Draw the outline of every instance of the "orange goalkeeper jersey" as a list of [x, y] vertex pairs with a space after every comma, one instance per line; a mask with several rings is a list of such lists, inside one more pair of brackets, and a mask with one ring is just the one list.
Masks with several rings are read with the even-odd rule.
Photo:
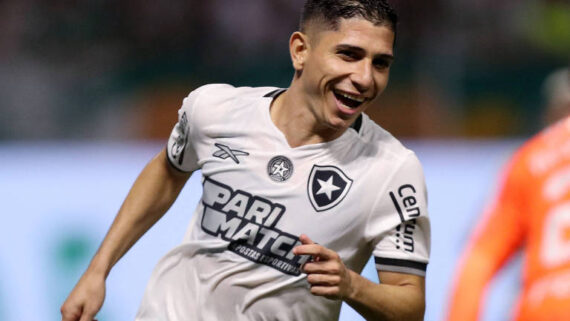
[[570, 116], [547, 128], [523, 145], [512, 158], [505, 171], [499, 194], [475, 232], [461, 262], [448, 310], [448, 321], [474, 321], [478, 319], [480, 303], [486, 288], [493, 276], [508, 258], [520, 248], [524, 249], [522, 284], [518, 304], [514, 312], [514, 320], [521, 321], [565, 321], [570, 320]]

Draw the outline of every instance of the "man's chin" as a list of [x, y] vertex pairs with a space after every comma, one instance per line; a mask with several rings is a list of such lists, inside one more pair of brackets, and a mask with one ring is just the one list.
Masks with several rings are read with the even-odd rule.
[[329, 124], [329, 128], [330, 128], [336, 131], [343, 131], [347, 129], [352, 124], [354, 120], [353, 117], [337, 117], [337, 118], [330, 121]]

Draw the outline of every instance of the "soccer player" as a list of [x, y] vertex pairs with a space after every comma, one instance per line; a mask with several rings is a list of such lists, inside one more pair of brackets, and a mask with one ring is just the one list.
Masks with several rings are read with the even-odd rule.
[[[524, 248], [522, 284], [517, 306], [514, 311], [513, 320], [522, 321], [547, 321], [570, 320], [570, 117], [566, 116], [531, 139], [520, 148], [510, 160], [503, 175], [503, 181], [496, 200], [487, 212], [481, 224], [476, 230], [461, 261], [448, 309], [447, 321], [474, 321], [479, 320], [481, 302], [485, 288], [507, 259], [520, 249]], [[562, 69], [547, 79], [545, 89], [548, 97], [547, 119], [553, 120], [553, 115], [570, 114], [570, 75], [567, 69]]]
[[[168, 209], [193, 171], [200, 169], [203, 176], [203, 193], [182, 243], [161, 259], [153, 272], [135, 320], [336, 320], [343, 300], [369, 320], [422, 320], [425, 307], [425, 274], [428, 261], [430, 234], [424, 178], [418, 158], [362, 112], [374, 105], [387, 85], [392, 61], [397, 15], [384, 0], [308, 0], [305, 4], [300, 31], [292, 33], [289, 44], [294, 72], [293, 79], [288, 89], [236, 87], [220, 84], [207, 85], [194, 90], [183, 102], [178, 119], [166, 148], [147, 165], [135, 182], [103, 242], [86, 271], [62, 307], [62, 321], [90, 321], [103, 304], [106, 277], [115, 263]], [[380, 284], [368, 280], [359, 275], [370, 255], [374, 255]]]

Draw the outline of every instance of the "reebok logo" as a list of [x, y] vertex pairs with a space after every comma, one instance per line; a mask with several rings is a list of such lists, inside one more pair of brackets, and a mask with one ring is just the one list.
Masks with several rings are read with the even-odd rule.
[[228, 146], [222, 144], [216, 143], [215, 142], [215, 146], [220, 149], [213, 153], [213, 156], [218, 158], [223, 159], [231, 158], [236, 164], [240, 163], [238, 156], [247, 156], [250, 154], [248, 153], [243, 151], [232, 149]]

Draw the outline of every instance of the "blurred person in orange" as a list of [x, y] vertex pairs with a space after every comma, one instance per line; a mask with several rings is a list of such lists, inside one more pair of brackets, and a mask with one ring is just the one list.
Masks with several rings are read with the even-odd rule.
[[555, 321], [570, 320], [570, 116], [570, 76], [567, 68], [552, 73], [546, 80], [543, 87], [546, 99], [545, 119], [549, 126], [523, 144], [511, 158], [502, 174], [502, 181], [496, 198], [486, 212], [473, 234], [459, 264], [448, 308], [447, 321], [479, 321], [484, 294], [493, 277], [510, 257], [521, 249], [524, 251], [521, 291], [511, 320], [524, 321]]

